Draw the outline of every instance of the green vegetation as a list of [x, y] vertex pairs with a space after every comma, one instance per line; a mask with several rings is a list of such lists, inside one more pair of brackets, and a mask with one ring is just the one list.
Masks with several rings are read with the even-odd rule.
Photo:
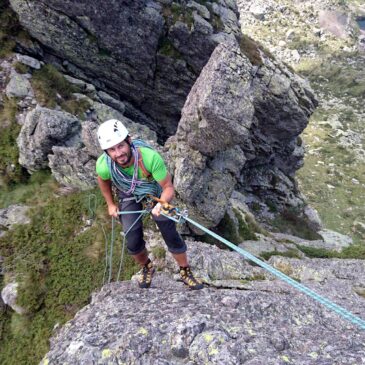
[[[336, 145], [336, 140], [326, 138], [329, 132], [325, 129], [316, 127], [314, 125], [307, 128], [304, 136], [306, 141], [310, 140], [312, 149], [317, 150], [317, 154], [306, 154], [304, 167], [298, 173], [301, 189], [303, 189], [312, 206], [318, 210], [322, 220], [327, 228], [347, 234], [353, 237], [355, 243], [361, 243], [363, 240], [360, 235], [353, 232], [353, 224], [355, 220], [365, 216], [365, 208], [363, 203], [365, 198], [365, 193], [363, 188], [365, 169], [364, 164], [356, 160], [353, 153]], [[360, 183], [354, 184], [354, 179]]]
[[68, 82], [66, 79], [54, 66], [47, 64], [39, 70], [34, 71], [31, 83], [38, 101], [43, 106], [53, 108], [58, 104], [65, 110], [77, 116], [82, 119], [86, 110], [90, 107], [89, 103], [85, 100], [76, 100], [72, 94], [81, 91], [78, 87]]
[[20, 27], [17, 18], [16, 14], [10, 9], [9, 5], [8, 0], [0, 0], [0, 59], [9, 56], [12, 52], [16, 44], [16, 36], [20, 31]]
[[23, 44], [27, 44], [32, 43], [29, 34], [22, 29], [19, 23], [17, 15], [14, 11], [10, 8], [8, 0], [0, 0], [0, 58], [4, 58], [11, 55], [15, 47], [17, 42]]
[[[227, 213], [225, 215], [217, 227], [212, 229], [216, 233], [221, 236], [233, 243], [238, 244], [245, 240], [258, 240], [254, 232], [261, 233], [265, 233], [256, 222], [249, 214], [245, 214], [241, 212], [237, 209], [233, 208], [233, 211], [237, 219], [238, 225], [231, 219]], [[216, 245], [224, 250], [228, 248], [222, 243], [209, 235], [205, 234], [201, 239], [205, 242]]]
[[61, 103], [61, 107], [68, 112], [76, 116], [80, 119], [82, 120], [86, 119], [84, 114], [90, 107], [90, 103], [85, 99], [78, 99], [80, 100], [73, 99], [69, 99]]
[[300, 35], [300, 34], [294, 36], [294, 37], [288, 44], [288, 48], [294, 50], [298, 50], [298, 51], [302, 50], [306, 50], [309, 46], [314, 45], [318, 47], [319, 43], [319, 40], [315, 36], [308, 32], [308, 33], [304, 35]]
[[262, 252], [260, 255], [263, 259], [268, 260], [273, 256], [280, 256], [284, 257], [301, 259], [301, 257], [297, 250], [293, 249], [290, 249], [284, 252], [280, 252], [275, 250], [273, 251]]
[[257, 232], [256, 227], [250, 224], [254, 222], [247, 220], [248, 215], [244, 215], [237, 209], [233, 208], [233, 211], [238, 222], [238, 226], [237, 228], [231, 220], [230, 224], [228, 221], [229, 217], [226, 215], [220, 225], [227, 228], [227, 233], [230, 238], [232, 243], [233, 242], [237, 244], [245, 240], [257, 240], [255, 232]]
[[23, 74], [27, 73], [29, 70], [28, 66], [27, 66], [24, 64], [20, 62], [16, 62], [13, 66], [14, 68], [18, 73]]
[[109, 50], [108, 49], [99, 47], [99, 51], [98, 52], [99, 56], [107, 58], [112, 56], [112, 52]]
[[164, 37], [160, 39], [160, 41], [158, 49], [158, 54], [164, 55], [172, 58], [181, 59], [183, 58], [180, 52], [175, 48], [173, 44], [168, 38]]
[[263, 61], [260, 54], [260, 49], [257, 42], [253, 40], [253, 39], [246, 35], [242, 35], [242, 36], [239, 43], [240, 44], [240, 48], [243, 54], [246, 55], [252, 64], [252, 65], [261, 66], [263, 63]]
[[345, 248], [340, 252], [334, 251], [332, 250], [328, 250], [321, 248], [308, 247], [300, 245], [296, 246], [307, 256], [313, 258], [328, 258], [351, 259], [365, 259], [365, 246], [362, 244], [354, 244]]
[[213, 11], [211, 11], [212, 21], [213, 29], [214, 27], [215, 32], [220, 32], [224, 31], [224, 24], [219, 15], [213, 13]]
[[[85, 231], [81, 229], [83, 221], [89, 216], [88, 207], [88, 192], [81, 192], [65, 196], [53, 197], [33, 208], [31, 213], [32, 221], [31, 225], [20, 225], [0, 239], [0, 255], [6, 258], [4, 264], [6, 272], [15, 275], [20, 285], [18, 303], [28, 311], [23, 317], [11, 312], [0, 313], [0, 364], [37, 364], [48, 350], [48, 340], [55, 325], [64, 323], [73, 317], [78, 310], [89, 302], [91, 292], [102, 285], [105, 261], [104, 256], [105, 238], [99, 224], [95, 223]], [[138, 270], [130, 256], [126, 255], [121, 280], [127, 279]], [[109, 219], [105, 216], [106, 206], [100, 205], [96, 212], [97, 221], [106, 226], [106, 230], [110, 231]], [[120, 245], [116, 243], [113, 270], [114, 278], [118, 267]], [[99, 204], [104, 200], [99, 193], [95, 192]]]
[[253, 281], [267, 280], [266, 279], [266, 278], [264, 274], [257, 274], [255, 275], [250, 277], [246, 277], [245, 279], [238, 280], [243, 284], [247, 284]]
[[365, 259], [365, 245], [362, 243], [358, 244], [354, 244], [342, 250], [340, 259], [341, 258], [346, 259]]
[[45, 202], [53, 196], [58, 186], [55, 180], [53, 179], [49, 170], [36, 171], [26, 179], [23, 183], [19, 183], [8, 186], [0, 190], [0, 209], [7, 207], [12, 204], [23, 204], [37, 206], [44, 205]]
[[300, 245], [296, 246], [308, 257], [313, 258], [332, 258], [339, 257], [339, 253], [321, 248], [309, 247]]
[[[365, 246], [362, 244], [354, 244], [345, 248], [340, 252], [332, 250], [328, 250], [323, 248], [310, 247], [303, 245], [296, 245], [297, 249], [304, 253], [307, 257], [314, 258], [324, 258], [355, 259], [365, 259]], [[259, 256], [266, 260], [273, 256], [279, 256], [291, 258], [296, 258], [301, 259], [301, 256], [296, 249], [290, 249], [285, 252], [274, 251], [262, 252]]]
[[365, 87], [364, 83], [365, 77], [365, 72], [359, 65], [351, 67], [348, 67], [348, 63], [347, 59], [344, 60], [340, 57], [333, 57], [330, 63], [328, 59], [327, 62], [312, 61], [309, 68], [308, 65], [309, 60], [303, 62], [308, 66], [306, 67], [300, 64], [298, 69], [307, 77], [311, 80], [318, 81], [318, 76], [322, 80], [321, 85], [321, 89], [325, 92], [338, 97], [348, 96], [359, 97], [365, 96]]
[[271, 223], [274, 228], [278, 229], [279, 232], [287, 232], [289, 233], [305, 239], [314, 240], [320, 238], [318, 234], [317, 234], [309, 227], [308, 223], [301, 213], [302, 209], [299, 207], [297, 208], [288, 208], [280, 212], [276, 217]]
[[184, 22], [185, 23], [191, 28], [194, 22], [193, 16], [192, 14], [193, 10], [185, 5], [178, 3], [174, 2], [170, 5], [166, 5], [163, 7], [163, 11], [162, 13], [166, 21], [168, 27], [169, 27], [174, 24], [178, 21]]
[[153, 247], [151, 250], [151, 252], [156, 258], [163, 259], [166, 257], [166, 251], [163, 247], [159, 246], [157, 247]]
[[20, 131], [20, 126], [16, 123], [17, 100], [4, 97], [3, 101], [3, 105], [0, 109], [0, 185], [3, 189], [16, 183], [23, 182], [26, 178], [26, 174], [25, 172], [18, 162], [19, 153], [16, 141], [18, 135]]

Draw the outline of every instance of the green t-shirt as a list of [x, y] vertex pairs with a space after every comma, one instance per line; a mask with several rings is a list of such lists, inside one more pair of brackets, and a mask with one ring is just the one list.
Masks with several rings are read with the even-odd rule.
[[[153, 179], [157, 181], [161, 181], [166, 178], [167, 174], [167, 169], [165, 164], [162, 158], [158, 152], [150, 148], [146, 147], [140, 147], [139, 149], [142, 155], [142, 160], [145, 167], [148, 172], [152, 175]], [[98, 159], [96, 163], [96, 172], [101, 179], [106, 180], [111, 180], [111, 174], [108, 167], [105, 154], [103, 153]], [[134, 169], [133, 165], [127, 168], [122, 168], [117, 165], [123, 172], [131, 176], [133, 176]], [[146, 180], [146, 178], [142, 171], [140, 167], [138, 169], [138, 178], [142, 180]]]

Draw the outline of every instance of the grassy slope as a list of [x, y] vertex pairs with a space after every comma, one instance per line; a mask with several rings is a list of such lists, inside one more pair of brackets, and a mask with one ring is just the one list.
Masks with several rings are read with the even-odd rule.
[[[326, 62], [312, 67], [303, 73], [312, 81], [312, 86], [321, 97], [322, 103], [313, 115], [303, 137], [308, 147], [304, 167], [298, 172], [298, 178], [302, 189], [306, 194], [311, 205], [317, 208], [326, 227], [353, 236], [356, 243], [360, 243], [364, 240], [360, 233], [354, 231], [353, 226], [354, 221], [358, 220], [363, 221], [365, 216], [365, 169], [364, 160], [359, 153], [364, 147], [363, 141], [359, 141], [351, 146], [345, 147], [340, 144], [341, 132], [330, 125], [341, 123], [340, 130], [357, 134], [360, 138], [364, 139], [362, 123], [364, 117], [363, 104], [363, 99], [365, 95], [365, 72], [358, 66], [362, 63], [355, 55], [350, 58], [356, 61], [355, 65], [349, 66], [345, 56], [336, 56]], [[328, 62], [333, 63], [332, 67], [328, 66]], [[364, 80], [361, 84], [358, 80]]]
[[[365, 91], [365, 74], [363, 70], [363, 60], [357, 53], [346, 53], [342, 48], [354, 46], [353, 38], [339, 39], [327, 33], [324, 39], [315, 35], [315, 27], [320, 27], [305, 20], [317, 17], [311, 3], [295, 4], [288, 0], [281, 0], [277, 2], [287, 8], [287, 14], [284, 18], [281, 12], [270, 12], [270, 21], [264, 22], [258, 21], [243, 28], [244, 32], [267, 47], [275, 54], [276, 50], [271, 48], [282, 40], [286, 42], [285, 48], [298, 50], [303, 56], [299, 64], [291, 65], [297, 72], [308, 78], [320, 102], [319, 107], [312, 116], [303, 135], [307, 148], [304, 167], [297, 174], [297, 179], [301, 190], [307, 198], [308, 203], [317, 209], [325, 227], [352, 236], [357, 244], [364, 244], [364, 235], [354, 231], [353, 223], [358, 220], [364, 223], [365, 211], [365, 173], [364, 158], [357, 158], [355, 149], [364, 148], [365, 137], [362, 124], [365, 117], [363, 106]], [[343, 125], [342, 131], [354, 131], [363, 139], [359, 146], [343, 148], [339, 145], [340, 135], [325, 122], [337, 118]], [[285, 38], [289, 29], [294, 29], [294, 37], [290, 39]], [[357, 0], [346, 2], [346, 6], [360, 4]], [[341, 0], [337, 0], [337, 7], [345, 5]], [[304, 56], [308, 49], [313, 54], [308, 57]]]
[[[10, 280], [10, 275], [15, 276], [20, 285], [18, 304], [27, 310], [27, 315], [20, 316], [9, 310], [0, 314], [0, 364], [37, 364], [48, 350], [48, 340], [55, 324], [62, 324], [73, 317], [77, 311], [88, 303], [92, 291], [101, 287], [103, 280], [105, 239], [100, 224], [104, 224], [106, 231], [110, 232], [109, 220], [105, 216], [105, 208], [102, 204], [97, 211], [97, 221], [89, 228], [82, 233], [83, 222], [90, 215], [88, 199], [90, 192], [81, 192], [59, 197], [54, 196], [34, 206], [31, 213], [32, 221], [31, 225], [20, 225], [0, 239], [0, 255], [6, 257], [4, 265], [7, 273], [6, 280]], [[122, 279], [128, 279], [137, 269], [128, 255], [125, 260]], [[116, 270], [120, 249], [116, 247], [114, 256], [115, 260], [114, 266]], [[45, 186], [37, 185], [41, 191], [55, 182], [45, 180]], [[96, 191], [98, 204], [103, 200]], [[31, 197], [23, 200], [28, 203], [35, 200]], [[25, 191], [23, 185], [20, 190]], [[35, 186], [30, 186], [31, 191]]]

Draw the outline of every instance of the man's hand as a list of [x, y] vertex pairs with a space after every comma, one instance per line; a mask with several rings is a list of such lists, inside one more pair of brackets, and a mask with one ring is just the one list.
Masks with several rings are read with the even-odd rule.
[[114, 204], [109, 204], [108, 207], [108, 214], [113, 217], [117, 218], [118, 216], [118, 207], [117, 205], [113, 203]]
[[153, 209], [152, 210], [152, 214], [156, 216], [157, 217], [161, 214], [161, 210], [162, 206], [161, 203], [157, 203]]

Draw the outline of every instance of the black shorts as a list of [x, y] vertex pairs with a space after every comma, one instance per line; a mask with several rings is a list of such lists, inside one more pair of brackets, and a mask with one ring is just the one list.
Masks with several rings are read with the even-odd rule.
[[[125, 214], [120, 215], [120, 220], [123, 226], [123, 232], [128, 232], [126, 236], [127, 246], [128, 251], [131, 255], [135, 255], [141, 252], [145, 249], [145, 242], [143, 238], [143, 223], [141, 217], [136, 223], [136, 219], [140, 216], [140, 213]], [[157, 217], [151, 214], [158, 227], [167, 246], [169, 251], [174, 254], [184, 253], [187, 249], [186, 245], [184, 241], [177, 231], [175, 222], [161, 215]], [[142, 203], [137, 201], [131, 196], [123, 193], [119, 193], [119, 211], [137, 211], [143, 209]]]

